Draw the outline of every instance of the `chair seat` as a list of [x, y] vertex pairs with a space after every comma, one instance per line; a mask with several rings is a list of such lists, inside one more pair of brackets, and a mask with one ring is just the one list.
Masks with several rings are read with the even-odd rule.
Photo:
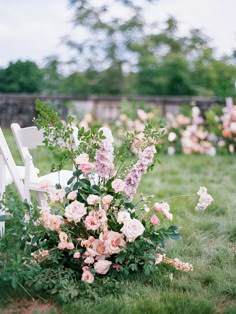
[[45, 181], [49, 181], [51, 185], [55, 185], [54, 186], [59, 183], [62, 187], [66, 187], [67, 185], [68, 180], [73, 176], [73, 172], [69, 170], [61, 170], [61, 171], [49, 173], [49, 174], [42, 176], [39, 177], [39, 182]]
[[[25, 175], [25, 167], [23, 166], [19, 166], [15, 167], [17, 168], [18, 175], [20, 179], [24, 179]], [[6, 185], [12, 184], [14, 182], [12, 177], [8, 169], [6, 167]]]
[[46, 175], [41, 176], [37, 178], [37, 181], [31, 181], [29, 184], [30, 189], [36, 191], [42, 192], [42, 183], [47, 182], [48, 182], [49, 186], [49, 189], [54, 188], [56, 184], [59, 184], [63, 187], [61, 188], [65, 188], [67, 185], [68, 180], [73, 176], [73, 172], [69, 170], [62, 170], [58, 172], [53, 172]]
[[[36, 181], [31, 181], [29, 184], [29, 188], [34, 191], [42, 192], [43, 190], [42, 184], [47, 181], [48, 185], [47, 189], [49, 190], [54, 189], [56, 184], [60, 183], [61, 187], [64, 188], [68, 186], [67, 182], [72, 178], [73, 174], [73, 172], [69, 170], [62, 170], [58, 172], [53, 172], [49, 174], [42, 176], [38, 177]], [[90, 178], [91, 183], [94, 184], [98, 184], [99, 178], [97, 174], [93, 174]], [[82, 176], [82, 174], [80, 178], [84, 177]]]
[[[25, 167], [23, 166], [16, 166], [17, 170], [17, 171], [19, 178], [24, 180], [25, 178]], [[6, 180], [5, 184], [8, 185], [13, 183], [14, 182], [12, 177], [7, 167], [6, 170]], [[39, 173], [39, 169], [37, 168], [35, 168], [37, 174]]]

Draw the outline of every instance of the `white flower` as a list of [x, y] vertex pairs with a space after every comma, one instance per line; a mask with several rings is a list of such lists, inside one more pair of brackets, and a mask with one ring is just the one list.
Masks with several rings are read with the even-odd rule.
[[144, 204], [144, 210], [147, 214], [150, 210], [150, 208], [146, 205], [148, 204]]
[[231, 122], [231, 123], [229, 127], [229, 128], [232, 133], [236, 133], [236, 122]]
[[168, 155], [170, 155], [171, 156], [175, 154], [175, 148], [171, 146], [167, 148], [169, 149], [167, 151]]
[[216, 154], [216, 148], [214, 147], [212, 147], [207, 150], [207, 155], [211, 156], [215, 156]]
[[200, 187], [198, 193], [197, 191], [197, 195], [201, 196], [207, 193], [207, 188], [203, 186], [204, 187]]
[[134, 242], [137, 237], [142, 235], [144, 233], [145, 229], [141, 222], [139, 220], [135, 219], [129, 219], [131, 220], [126, 220], [123, 227], [122, 226], [121, 232], [125, 235], [128, 242]]
[[173, 142], [176, 138], [177, 137], [176, 133], [172, 132], [171, 131], [168, 135], [168, 141]]
[[198, 211], [202, 211], [204, 210], [212, 203], [213, 199], [211, 195], [207, 193], [207, 191], [206, 187], [200, 187], [198, 193], [197, 191], [197, 195], [201, 196], [200, 197], [199, 200], [195, 209]]
[[87, 212], [86, 208], [84, 204], [77, 201], [75, 201], [73, 202], [65, 208], [65, 216], [67, 217], [68, 221], [74, 221], [76, 223], [80, 221], [81, 219]]
[[131, 219], [130, 217], [130, 213], [126, 211], [121, 211], [119, 212], [118, 213], [117, 222], [120, 223], [120, 224], [125, 222], [126, 221]]

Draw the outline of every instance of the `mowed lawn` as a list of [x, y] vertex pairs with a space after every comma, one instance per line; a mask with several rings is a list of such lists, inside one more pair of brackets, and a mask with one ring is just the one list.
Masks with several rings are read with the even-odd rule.
[[[93, 300], [81, 299], [72, 304], [62, 305], [57, 305], [52, 302], [44, 304], [40, 301], [33, 302], [21, 289], [13, 292], [0, 283], [0, 313], [62, 313], [69, 314], [78, 313], [85, 314], [89, 313], [94, 314], [143, 314], [147, 313], [166, 314], [208, 314], [213, 313], [236, 314], [236, 156], [219, 156], [213, 157], [192, 155], [188, 156], [181, 155], [169, 157], [164, 155], [160, 157], [161, 163], [155, 167], [154, 171], [144, 176], [139, 191], [148, 194], [153, 194], [155, 201], [165, 200], [173, 196], [182, 194], [187, 195], [196, 194], [200, 186], [206, 186], [214, 199], [213, 204], [204, 212], [198, 212], [194, 210], [198, 198], [189, 197], [181, 198], [173, 198], [169, 200], [171, 211], [174, 215], [173, 223], [181, 226], [182, 240], [169, 242], [167, 248], [167, 255], [172, 258], [177, 257], [183, 261], [193, 264], [194, 272], [186, 273], [176, 271], [163, 273], [158, 272], [150, 278], [145, 278], [140, 275], [123, 284], [120, 290], [114, 294], [105, 294]], [[36, 155], [37, 166], [41, 169], [43, 174], [50, 169], [48, 153], [44, 151]], [[11, 145], [13, 152], [15, 147]], [[11, 138], [9, 143], [13, 144]]]

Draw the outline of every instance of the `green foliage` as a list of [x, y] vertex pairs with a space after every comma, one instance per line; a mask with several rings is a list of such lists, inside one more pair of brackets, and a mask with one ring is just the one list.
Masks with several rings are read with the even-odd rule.
[[61, 121], [57, 113], [49, 106], [38, 99], [36, 102], [36, 109], [38, 113], [37, 119], [35, 121], [37, 127], [44, 130], [44, 142], [48, 148], [52, 151], [54, 158], [55, 162], [52, 166], [52, 170], [58, 170], [62, 169], [65, 165], [67, 161], [74, 162], [75, 157], [82, 152], [90, 154], [91, 157], [94, 158], [95, 152], [98, 147], [99, 142], [103, 139], [103, 133], [99, 132], [95, 129], [89, 129], [87, 132], [83, 127], [79, 129], [77, 136], [80, 143], [79, 147], [76, 147], [73, 134], [75, 131], [73, 128], [74, 119], [72, 116], [68, 116], [67, 121], [64, 123]]
[[12, 62], [4, 69], [0, 69], [0, 92], [7, 93], [34, 93], [42, 91], [42, 81], [43, 77], [42, 72], [34, 62], [30, 61], [20, 61], [20, 60], [14, 63]]

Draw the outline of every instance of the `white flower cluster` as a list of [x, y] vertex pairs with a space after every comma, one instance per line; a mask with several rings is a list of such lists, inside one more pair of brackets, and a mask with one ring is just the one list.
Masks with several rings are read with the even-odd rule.
[[202, 211], [204, 210], [212, 203], [213, 199], [211, 195], [207, 193], [207, 191], [206, 187], [200, 187], [198, 193], [196, 194], [200, 196], [200, 197], [197, 205], [195, 209], [198, 211]]

